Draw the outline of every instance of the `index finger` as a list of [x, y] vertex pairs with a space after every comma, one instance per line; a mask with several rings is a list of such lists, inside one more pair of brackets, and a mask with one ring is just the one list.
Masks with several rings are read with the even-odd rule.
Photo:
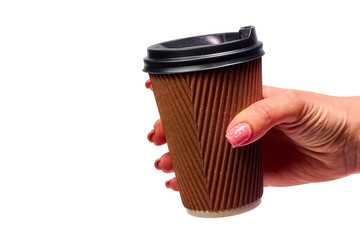
[[152, 86], [151, 81], [149, 78], [145, 83], [145, 87], [151, 90], [153, 90]]

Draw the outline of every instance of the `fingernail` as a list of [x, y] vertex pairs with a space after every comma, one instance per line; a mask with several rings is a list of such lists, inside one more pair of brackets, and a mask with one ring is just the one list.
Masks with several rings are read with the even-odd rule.
[[170, 181], [173, 179], [166, 181], [165, 184], [166, 188], [170, 188]]
[[153, 90], [152, 86], [151, 81], [149, 78], [145, 83], [145, 87], [149, 89]]
[[231, 129], [230, 132], [225, 135], [225, 136], [230, 143], [231, 143], [233, 148], [238, 147], [242, 145], [251, 138], [251, 137], [253, 133], [252, 132], [251, 126], [246, 123], [240, 123]]
[[157, 170], [161, 170], [160, 166], [159, 168], [160, 159], [157, 159], [154, 164], [154, 165]]
[[148, 133], [147, 138], [150, 142], [154, 142], [153, 139], [153, 135], [155, 134], [155, 130], [154, 129], [152, 130]]
[[175, 191], [179, 191], [179, 188], [178, 187], [176, 178], [173, 178], [165, 182], [166, 187]]

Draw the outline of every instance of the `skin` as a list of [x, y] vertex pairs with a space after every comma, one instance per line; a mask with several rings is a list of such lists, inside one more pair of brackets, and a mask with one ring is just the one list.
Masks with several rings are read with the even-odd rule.
[[[235, 116], [228, 126], [227, 133], [236, 125], [244, 122], [250, 125], [252, 130], [252, 137], [241, 146], [249, 144], [261, 138], [263, 143], [263, 156], [264, 186], [290, 186], [315, 182], [322, 182], [336, 179], [360, 172], [360, 97], [336, 97], [310, 92], [263, 86], [263, 99], [251, 105]], [[156, 145], [161, 145], [167, 143], [160, 119], [155, 123], [152, 136], [147, 138]], [[165, 173], [174, 172], [170, 154], [166, 153], [155, 162], [155, 167]], [[166, 182], [166, 187], [178, 191], [176, 177]], [[146, 85], [151, 90], [151, 83], [148, 79]]]

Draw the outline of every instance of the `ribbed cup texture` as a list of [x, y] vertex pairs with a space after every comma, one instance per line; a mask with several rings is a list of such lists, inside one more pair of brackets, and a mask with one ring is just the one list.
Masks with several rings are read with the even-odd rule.
[[259, 141], [244, 147], [232, 148], [225, 138], [226, 128], [235, 115], [252, 103], [262, 98], [261, 58], [246, 63], [210, 70], [188, 73], [163, 75], [159, 74], [150, 74], [151, 81], [153, 88], [175, 172], [183, 205], [190, 210], [215, 212], [234, 209], [252, 203], [261, 198], [263, 191], [263, 184], [261, 154], [261, 142]]

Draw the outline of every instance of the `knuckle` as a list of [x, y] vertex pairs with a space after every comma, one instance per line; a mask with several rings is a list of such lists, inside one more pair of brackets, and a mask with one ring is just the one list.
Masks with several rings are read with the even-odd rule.
[[301, 99], [300, 97], [300, 93], [299, 91], [288, 89], [290, 90], [287, 90], [284, 94], [284, 98], [288, 101], [292, 103], [297, 102]]
[[294, 117], [293, 121], [295, 121], [300, 118], [306, 106], [306, 95], [302, 95], [304, 94], [300, 91], [296, 90], [289, 90], [285, 92], [283, 96], [284, 99], [292, 110], [292, 116]]
[[266, 124], [270, 124], [272, 121], [271, 106], [269, 105], [259, 105], [258, 107], [254, 109], [259, 118], [263, 120]]

